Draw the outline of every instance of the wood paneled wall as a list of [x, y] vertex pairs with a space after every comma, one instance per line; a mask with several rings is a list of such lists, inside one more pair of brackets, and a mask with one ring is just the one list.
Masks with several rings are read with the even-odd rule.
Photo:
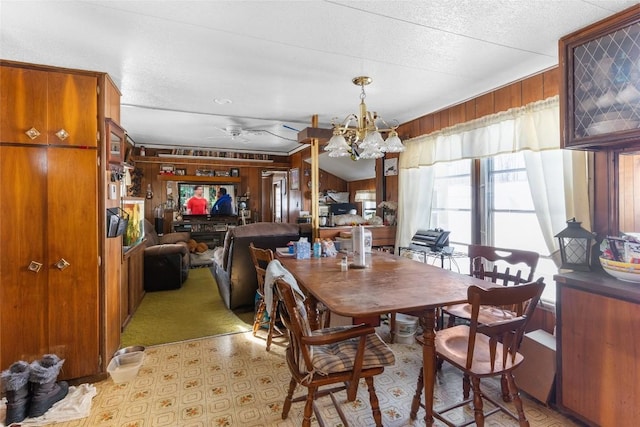
[[476, 119], [485, 116], [528, 104], [532, 102], [542, 100], [559, 94], [559, 72], [558, 67], [548, 70], [502, 87], [464, 102], [448, 107], [444, 109], [415, 119], [400, 126], [398, 132], [402, 140], [428, 134], [444, 128]]
[[619, 157], [619, 174], [618, 178], [619, 182], [619, 198], [618, 202], [619, 212], [619, 230], [623, 232], [636, 232], [640, 231], [640, 216], [636, 214], [640, 211], [640, 174], [635, 172], [640, 171], [640, 154], [621, 154]]
[[370, 178], [372, 179], [367, 179], [355, 181], [347, 182], [347, 190], [352, 196], [355, 195], [356, 191], [364, 191], [362, 190], [371, 191], [376, 191], [376, 178]]
[[[213, 159], [198, 159], [174, 157], [159, 157], [153, 156], [154, 152], [147, 149], [147, 156], [134, 156], [135, 167], [142, 171], [141, 195], [137, 193], [136, 197], [145, 197], [148, 184], [152, 185], [153, 197], [145, 202], [145, 217], [153, 222], [153, 209], [157, 206], [167, 202], [166, 181], [161, 181], [158, 177], [162, 164], [171, 164], [178, 168], [186, 168], [186, 177], [176, 176], [175, 181], [189, 181], [189, 176], [196, 176], [196, 169], [225, 170], [232, 168], [239, 168], [241, 182], [238, 186], [238, 195], [249, 193], [249, 207], [253, 214], [262, 219], [263, 209], [262, 203], [263, 195], [262, 170], [274, 170], [289, 171], [289, 162], [287, 158], [277, 158], [271, 163], [259, 163], [248, 161], [228, 161]], [[174, 199], [177, 203], [177, 188], [173, 187]], [[165, 224], [165, 228], [169, 225]]]

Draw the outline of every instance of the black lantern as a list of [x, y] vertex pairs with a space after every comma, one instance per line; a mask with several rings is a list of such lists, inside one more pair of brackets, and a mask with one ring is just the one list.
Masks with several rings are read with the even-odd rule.
[[574, 218], [567, 221], [567, 228], [563, 230], [555, 236], [559, 239], [559, 243], [562, 261], [561, 269], [565, 269], [581, 271], [590, 271], [591, 249], [593, 240], [595, 235], [581, 227], [581, 222], [577, 222]]

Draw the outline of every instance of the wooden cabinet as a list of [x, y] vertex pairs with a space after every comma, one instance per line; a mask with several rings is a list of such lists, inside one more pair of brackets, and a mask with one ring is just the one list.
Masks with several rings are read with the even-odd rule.
[[636, 284], [619, 281], [603, 273], [581, 273], [575, 272], [555, 276], [557, 283], [557, 364], [558, 368], [557, 385], [557, 402], [559, 407], [591, 425], [606, 426], [634, 426], [640, 417], [640, 369], [637, 362], [640, 357], [640, 290]]
[[636, 5], [610, 17], [564, 37], [559, 42], [560, 68], [562, 83], [560, 94], [561, 126], [561, 142], [563, 147], [595, 150], [609, 148], [623, 148], [631, 146], [637, 146], [640, 139], [640, 5]]
[[120, 310], [121, 314], [121, 326], [123, 331], [144, 297], [144, 250], [146, 246], [144, 241], [130, 249], [123, 254], [123, 260], [120, 298], [121, 298]]
[[33, 361], [48, 353], [55, 353], [66, 361], [60, 377], [64, 379], [90, 377], [104, 372], [106, 354], [111, 348], [104, 340], [104, 331], [111, 318], [105, 307], [107, 298], [104, 288], [105, 241], [104, 188], [106, 170], [97, 167], [102, 147], [98, 140], [98, 129], [102, 127], [102, 109], [97, 108], [104, 99], [97, 89], [104, 74], [12, 62], [0, 60], [0, 196], [0, 239], [2, 246], [0, 261], [0, 368], [4, 369], [17, 360]]
[[120, 124], [120, 104], [121, 94], [119, 90], [115, 84], [111, 79], [108, 74], [104, 74], [104, 81], [103, 85], [105, 89], [104, 92], [104, 100], [105, 118], [109, 118], [116, 123]]
[[96, 76], [58, 72], [12, 66], [1, 66], [0, 71], [0, 85], [1, 89], [0, 100], [0, 141], [17, 143], [93, 147], [98, 147], [98, 113], [97, 92], [98, 82]]
[[0, 239], [3, 249], [0, 259], [0, 366], [5, 368], [17, 360], [33, 361], [48, 353], [54, 353], [66, 360], [62, 374], [62, 378], [76, 378], [96, 374], [100, 369], [98, 230], [102, 231], [104, 227], [98, 227], [97, 151], [93, 149], [63, 148], [40, 146], [0, 145], [0, 199], [3, 207], [0, 219]]

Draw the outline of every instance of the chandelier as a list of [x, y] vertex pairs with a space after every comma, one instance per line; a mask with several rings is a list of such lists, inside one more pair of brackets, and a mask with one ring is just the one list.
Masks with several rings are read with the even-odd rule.
[[[341, 122], [337, 122], [337, 118], [332, 119], [333, 135], [324, 149], [329, 152], [329, 157], [343, 157], [350, 156], [352, 160], [365, 159], [374, 159], [382, 157], [386, 153], [395, 153], [404, 151], [404, 147], [397, 133], [398, 124], [391, 126], [374, 112], [369, 112], [364, 101], [366, 96], [364, 87], [372, 82], [372, 77], [360, 76], [352, 79], [353, 83], [361, 87], [359, 115], [351, 114]], [[382, 133], [388, 133], [387, 140], [383, 139]]]

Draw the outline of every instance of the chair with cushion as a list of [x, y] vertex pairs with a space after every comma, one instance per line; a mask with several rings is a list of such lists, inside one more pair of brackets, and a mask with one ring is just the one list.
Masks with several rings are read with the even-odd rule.
[[176, 289], [180, 288], [188, 276], [190, 264], [190, 253], [187, 244], [190, 238], [190, 232], [181, 232], [169, 233], [159, 237], [150, 221], [146, 220], [144, 222], [145, 229], [146, 245], [144, 252], [144, 287], [145, 291], [156, 291]]
[[266, 306], [264, 289], [266, 270], [267, 265], [274, 259], [273, 251], [269, 249], [256, 248], [253, 243], [250, 243], [249, 248], [256, 272], [258, 284], [258, 293], [259, 297], [258, 306], [255, 313], [253, 328], [253, 335], [256, 336], [258, 330], [264, 326], [268, 327], [266, 346], [266, 350], [269, 352], [274, 330], [277, 330], [275, 323], [277, 319], [277, 306], [275, 303], [265, 319]]
[[[469, 325], [464, 324], [440, 330], [436, 333], [435, 344], [436, 357], [446, 361], [464, 373], [466, 387], [470, 381], [473, 392], [473, 398], [465, 397], [462, 401], [433, 411], [433, 416], [449, 426], [467, 425], [474, 421], [478, 426], [483, 426], [485, 416], [501, 411], [516, 419], [521, 427], [528, 427], [530, 423], [526, 419], [513, 372], [525, 359], [518, 351], [528, 321], [531, 317], [544, 288], [543, 280], [538, 281], [509, 287], [496, 287], [485, 289], [475, 286], [469, 287], [467, 297], [471, 307], [471, 317]], [[480, 387], [481, 378], [506, 376], [510, 399], [516, 408], [517, 414], [512, 412], [500, 402], [483, 393]], [[497, 307], [506, 306], [522, 307], [522, 311], [517, 311], [514, 316], [508, 316], [501, 320], [489, 323], [480, 322], [480, 313], [485, 306]], [[446, 412], [466, 405], [473, 401], [474, 420], [455, 424], [444, 416]], [[424, 406], [420, 401], [423, 388], [423, 373], [421, 369], [419, 376], [410, 414], [411, 419], [415, 419], [420, 406]], [[483, 399], [489, 400], [494, 407], [485, 413]]]
[[[289, 342], [286, 352], [286, 359], [292, 376], [283, 408], [282, 418], [286, 419], [293, 402], [305, 401], [304, 415], [302, 426], [306, 427], [310, 426], [313, 411], [322, 426], [320, 414], [315, 405], [315, 399], [329, 394], [344, 425], [348, 425], [344, 415], [338, 404], [338, 399], [333, 393], [347, 390], [347, 401], [354, 401], [360, 379], [364, 378], [369, 390], [369, 399], [374, 420], [377, 427], [382, 425], [380, 408], [374, 386], [373, 376], [381, 374], [384, 370], [384, 366], [395, 364], [394, 354], [375, 332], [374, 327], [363, 325], [318, 329], [312, 332], [309, 325], [304, 299], [301, 292], [282, 279], [276, 279], [276, 289], [280, 302], [280, 316], [289, 333]], [[307, 388], [307, 393], [294, 399], [293, 394], [298, 383]]]

